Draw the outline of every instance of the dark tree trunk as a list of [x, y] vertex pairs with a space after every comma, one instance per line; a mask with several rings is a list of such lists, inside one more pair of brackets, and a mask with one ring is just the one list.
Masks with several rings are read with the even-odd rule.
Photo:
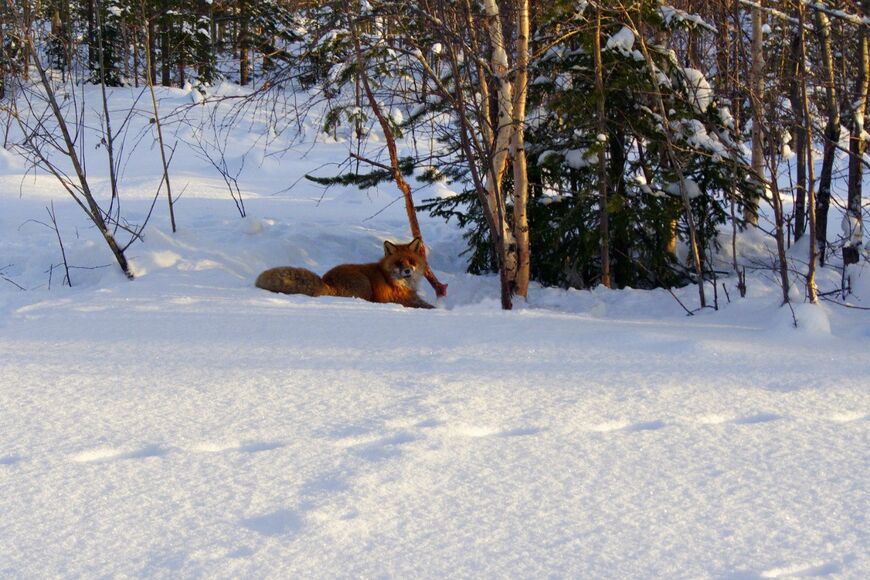
[[240, 70], [240, 85], [245, 86], [249, 83], [249, 30], [247, 2], [243, 0], [239, 2], [238, 8], [239, 28], [238, 39]]
[[156, 72], [156, 67], [152, 64], [156, 62], [156, 43], [155, 39], [156, 35], [156, 27], [154, 17], [149, 17], [147, 21], [147, 26], [146, 37], [147, 35], [146, 48], [148, 54], [146, 58], [152, 63], [148, 68], [147, 74], [150, 76], [150, 84], [153, 85], [157, 83]]
[[[599, 228], [600, 238], [601, 284], [608, 288], [612, 288], [610, 256], [610, 243], [608, 207], [608, 180], [605, 149], [601, 147], [598, 153]], [[600, 134], [607, 135], [606, 112], [605, 108], [606, 100], [603, 77], [603, 67], [601, 49], [601, 10], [597, 7], [596, 14], [594, 40], [594, 52], [596, 96], [597, 128]]]
[[818, 247], [820, 265], [825, 266], [827, 242], [827, 221], [830, 203], [833, 166], [837, 146], [840, 134], [840, 113], [835, 84], [833, 56], [831, 39], [830, 22], [827, 16], [823, 12], [815, 10], [815, 29], [821, 48], [822, 67], [826, 96], [827, 121], [824, 133], [825, 138], [823, 152], [822, 164], [816, 201], [816, 239]]
[[626, 201], [626, 190], [624, 178], [625, 168], [625, 136], [617, 129], [611, 128], [608, 133], [609, 163], [607, 180], [609, 185], [608, 192], [613, 195], [615, 204], [607, 203], [615, 208], [612, 212], [608, 212], [609, 222], [609, 233], [612, 239], [611, 270], [611, 281], [612, 287], [622, 287], [634, 283], [633, 275], [636, 269], [631, 261], [631, 251], [628, 241], [628, 232], [630, 225], [626, 211], [622, 206]]
[[96, 43], [95, 20], [95, 0], [88, 0], [86, 17], [87, 15], [88, 59], [88, 65], [92, 67], [94, 62], [96, 61]]
[[[866, 126], [865, 118], [870, 80], [870, 42], [867, 29], [863, 27], [858, 45], [858, 61], [859, 66], [855, 94], [852, 100], [854, 109], [851, 116], [850, 125], [847, 212], [848, 226], [844, 234], [847, 238], [847, 246], [855, 247], [861, 244], [863, 239], [862, 198], [862, 160], [867, 148], [867, 143], [864, 137]], [[862, 0], [861, 7], [864, 17], [870, 15], [870, 0]], [[846, 261], [847, 252], [844, 248], [844, 261]], [[849, 261], [854, 260], [854, 254]]]
[[794, 237], [795, 241], [799, 240], [805, 232], [807, 215], [806, 210], [807, 174], [805, 150], [806, 146], [806, 134], [800, 88], [800, 36], [796, 34], [791, 46], [791, 59], [789, 70], [792, 74], [790, 79], [789, 96], [793, 118], [793, 130], [795, 141], [794, 151], [796, 156], [796, 183], [794, 221]]
[[171, 86], [171, 55], [170, 40], [171, 26], [170, 17], [164, 13], [161, 19], [161, 31], [160, 35], [161, 41], [161, 84], [167, 87]]

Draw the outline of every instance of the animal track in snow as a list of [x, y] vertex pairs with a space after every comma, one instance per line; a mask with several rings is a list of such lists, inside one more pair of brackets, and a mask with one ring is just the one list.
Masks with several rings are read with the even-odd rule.
[[666, 425], [663, 421], [659, 420], [653, 420], [655, 421], [642, 422], [629, 425], [622, 430], [630, 432], [658, 430], [665, 427]]
[[249, 453], [256, 453], [265, 451], [269, 451], [281, 448], [285, 446], [285, 444], [281, 442], [273, 442], [266, 441], [262, 442], [252, 442], [244, 444], [237, 448], [238, 451]]
[[839, 573], [842, 567], [838, 562], [830, 562], [819, 561], [808, 564], [802, 564], [779, 568], [774, 568], [761, 572], [760, 578], [782, 578], [805, 577], [816, 577]]
[[744, 425], [750, 425], [769, 422], [784, 419], [781, 415], [770, 413], [758, 413], [758, 414], [737, 418], [733, 420], [733, 424]]
[[13, 465], [22, 461], [22, 457], [17, 455], [11, 455], [0, 457], [0, 465], [5, 466]]
[[75, 462], [84, 463], [96, 463], [120, 460], [143, 459], [153, 457], [160, 457], [166, 455], [167, 450], [156, 445], [149, 445], [133, 451], [127, 451], [122, 449], [105, 447], [88, 450], [71, 455], [70, 459]]
[[408, 432], [400, 432], [394, 435], [366, 443], [360, 444], [352, 447], [353, 451], [362, 457], [371, 461], [377, 461], [399, 455], [401, 452], [399, 448], [400, 446], [417, 440], [419, 438]]
[[521, 427], [509, 429], [504, 429], [486, 426], [463, 426], [452, 430], [453, 433], [460, 436], [473, 438], [494, 437], [521, 437], [535, 435], [545, 431], [547, 429], [536, 427]]
[[535, 435], [546, 431], [546, 429], [535, 427], [523, 427], [519, 428], [511, 429], [497, 433], [496, 436], [501, 437], [519, 437]]
[[237, 441], [230, 442], [225, 440], [224, 442], [205, 442], [193, 445], [189, 449], [194, 452], [209, 453], [216, 453], [230, 451], [235, 451], [247, 453], [254, 453], [282, 448], [287, 444], [276, 441], [256, 441], [241, 443]]
[[706, 425], [720, 425], [725, 424], [746, 425], [750, 425], [775, 421], [786, 418], [780, 415], [772, 413], [758, 413], [756, 414], [736, 417], [722, 414], [713, 414], [698, 416], [695, 421], [697, 424]]
[[634, 423], [624, 421], [612, 421], [590, 426], [587, 430], [592, 432], [605, 433], [621, 431], [624, 432], [637, 432], [658, 430], [665, 427], [666, 423], [660, 420], [647, 421]]
[[302, 528], [303, 522], [302, 518], [297, 512], [290, 510], [283, 509], [258, 516], [243, 519], [239, 522], [242, 527], [256, 532], [266, 536], [271, 536], [275, 537], [289, 535], [298, 531]]

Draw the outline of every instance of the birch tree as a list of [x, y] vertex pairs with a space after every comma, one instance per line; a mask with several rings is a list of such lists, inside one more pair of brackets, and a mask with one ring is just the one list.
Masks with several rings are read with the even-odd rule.
[[821, 49], [821, 64], [823, 75], [825, 95], [826, 124], [824, 132], [824, 142], [822, 164], [816, 200], [816, 238], [820, 265], [824, 266], [826, 261], [828, 216], [830, 204], [834, 162], [840, 135], [840, 113], [835, 76], [835, 69], [831, 35], [831, 24], [826, 12], [815, 9], [814, 20], [815, 33]]
[[[848, 195], [842, 233], [847, 241], [843, 251], [844, 264], [856, 263], [859, 259], [859, 250], [863, 243], [864, 229], [862, 211], [862, 180], [864, 156], [867, 149], [867, 135], [865, 119], [870, 81], [870, 44], [867, 39], [870, 32], [867, 25], [858, 29], [859, 39], [856, 48], [857, 77], [855, 83], [855, 89], [851, 97], [851, 108], [849, 122], [850, 131], [849, 142]], [[862, 0], [861, 5], [862, 17], [870, 17], [870, 0]]]

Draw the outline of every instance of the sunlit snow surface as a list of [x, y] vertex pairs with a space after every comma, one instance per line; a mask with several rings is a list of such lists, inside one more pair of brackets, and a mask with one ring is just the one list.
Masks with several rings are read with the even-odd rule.
[[[241, 220], [209, 165], [180, 148], [174, 163], [174, 189], [187, 188], [175, 209], [181, 230], [172, 235], [161, 198], [143, 243], [129, 248], [137, 279], [128, 283], [114, 267], [71, 270], [74, 288], [62, 288], [57, 268], [49, 292], [47, 268], [60, 262], [54, 232], [27, 219], [45, 220], [44, 206], [53, 198], [70, 263], [90, 267], [112, 263], [102, 243], [49, 177], [31, 176], [5, 151], [0, 159], [0, 273], [29, 290], [0, 281], [0, 577], [457, 577], [760, 578], [810, 576], [865, 579], [870, 573], [870, 454], [870, 315], [833, 306], [797, 305], [798, 330], [766, 275], [750, 277], [748, 298], [739, 300], [733, 279], [724, 279], [731, 303], [719, 287], [720, 308], [689, 317], [667, 292], [531, 289], [531, 303], [507, 314], [499, 309], [496, 279], [464, 275], [461, 232], [435, 219], [422, 221], [436, 273], [451, 286], [447, 310], [419, 311], [346, 299], [278, 296], [253, 288], [255, 274], [268, 267], [295, 263], [322, 272], [336, 263], [377, 260], [383, 238], [408, 239], [403, 209], [396, 196], [389, 184], [367, 192], [319, 189], [296, 179], [345, 153], [346, 143], [302, 147], [282, 158], [248, 162], [241, 180], [250, 216]], [[135, 220], [146, 212], [160, 173], [148, 148], [125, 170], [122, 208]], [[760, 236], [740, 239], [745, 251], [766, 255]], [[695, 288], [676, 292], [690, 308], [698, 306]], [[854, 284], [869, 301], [866, 271]], [[93, 155], [89, 168], [98, 177], [100, 159]], [[190, 99], [177, 90], [163, 99]], [[822, 272], [822, 284], [840, 278]], [[233, 141], [249, 139], [244, 127]]]

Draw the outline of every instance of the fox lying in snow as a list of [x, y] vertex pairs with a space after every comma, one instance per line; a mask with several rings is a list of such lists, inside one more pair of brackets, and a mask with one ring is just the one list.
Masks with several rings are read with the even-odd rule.
[[289, 294], [302, 294], [310, 296], [332, 296], [355, 297], [378, 303], [395, 303], [414, 308], [435, 308], [417, 296], [418, 282], [428, 267], [421, 238], [416, 238], [408, 244], [395, 244], [388, 241], [384, 242], [385, 255], [379, 262], [366, 264], [342, 264], [331, 269], [321, 277], [304, 268], [286, 267], [273, 268], [265, 271], [258, 276], [255, 285], [260, 288], [274, 292]]

